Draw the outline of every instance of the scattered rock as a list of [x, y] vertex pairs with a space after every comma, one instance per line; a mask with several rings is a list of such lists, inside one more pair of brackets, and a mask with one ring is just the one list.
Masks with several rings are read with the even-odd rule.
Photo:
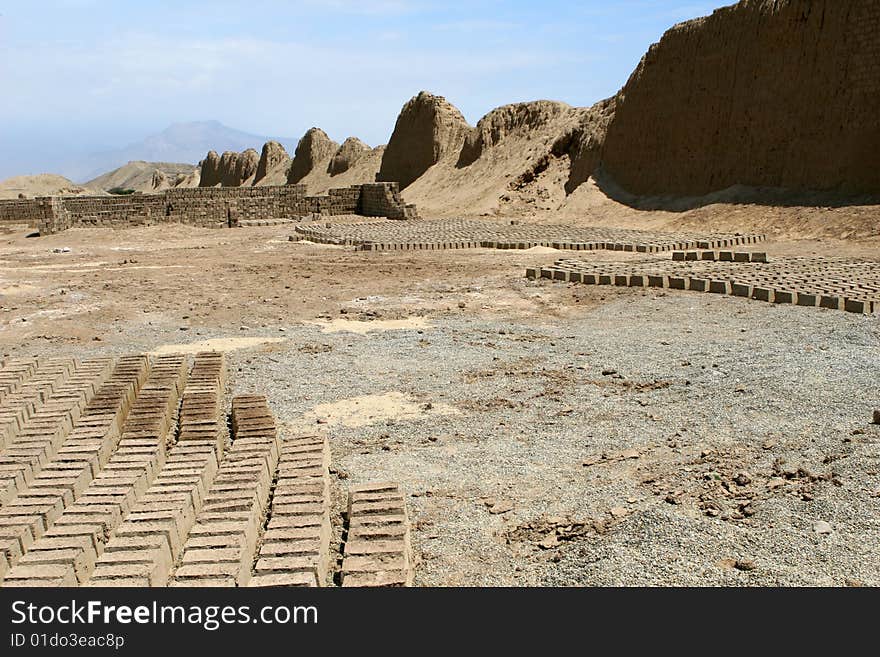
[[749, 559], [743, 559], [741, 560], [735, 560], [734, 567], [738, 570], [748, 572], [756, 569], [756, 565], [754, 561]]
[[511, 511], [515, 508], [513, 503], [509, 500], [499, 500], [488, 506], [489, 513], [494, 515], [498, 515], [507, 513]]
[[831, 534], [833, 531], [831, 524], [826, 521], [818, 521], [813, 524], [813, 530], [816, 534], [823, 535]]
[[751, 483], [752, 480], [749, 474], [745, 472], [741, 472], [734, 479], [735, 483], [739, 486], [745, 486]]

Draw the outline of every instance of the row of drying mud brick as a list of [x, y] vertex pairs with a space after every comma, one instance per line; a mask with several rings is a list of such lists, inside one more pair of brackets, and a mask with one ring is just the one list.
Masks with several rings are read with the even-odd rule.
[[[79, 363], [70, 359], [12, 360], [0, 367], [0, 407], [13, 431], [6, 431], [3, 453], [4, 495], [0, 509], [0, 578], [4, 585], [45, 586], [244, 586], [322, 585], [328, 583], [330, 527], [329, 516], [329, 447], [326, 439], [307, 435], [281, 441], [264, 397], [238, 397], [233, 400], [232, 426], [235, 439], [227, 450], [222, 401], [226, 374], [221, 354], [199, 354], [188, 376], [184, 356], [161, 357], [151, 364], [144, 356], [121, 358], [114, 366], [108, 358]], [[342, 572], [348, 586], [409, 584], [412, 578], [407, 524], [401, 496], [387, 501], [400, 504], [378, 519], [373, 506], [360, 515], [372, 515], [364, 524], [375, 529], [399, 523], [378, 537], [402, 527], [406, 551], [389, 556], [389, 542], [371, 544], [378, 556], [356, 541], [347, 553]]]
[[107, 226], [112, 227], [166, 223], [180, 223], [204, 227], [236, 226], [239, 220], [257, 220], [299, 217], [314, 213], [325, 215], [359, 214], [400, 219], [417, 218], [415, 206], [403, 202], [397, 183], [372, 183], [331, 190], [325, 195], [307, 196], [305, 185], [223, 188], [168, 189], [158, 194], [137, 194], [122, 196], [92, 196], [46, 197], [24, 200], [0, 201], [0, 224], [24, 224], [36, 228], [43, 234], [51, 234], [76, 226]]
[[764, 263], [768, 262], [766, 252], [745, 252], [725, 251], [704, 250], [700, 251], [674, 251], [671, 258], [675, 261], [711, 261], [730, 262], [747, 263], [751, 262], [758, 263]]
[[[560, 226], [519, 226], [512, 228], [500, 223], [479, 222], [471, 220], [414, 221], [403, 225], [393, 222], [364, 222], [333, 227], [329, 224], [323, 228], [296, 226], [294, 230], [299, 238], [319, 243], [352, 246], [364, 251], [439, 250], [481, 248], [504, 249], [525, 249], [540, 247], [582, 251], [601, 250], [655, 253], [685, 249], [714, 249], [740, 245], [755, 244], [764, 240], [763, 235], [733, 235], [677, 240], [675, 235], [637, 231], [615, 231], [621, 235], [614, 240], [602, 239], [603, 235], [616, 233], [607, 229], [571, 228]], [[579, 237], [553, 239], [553, 235], [563, 232], [577, 233]]]
[[715, 293], [741, 297], [773, 303], [825, 308], [857, 313], [869, 314], [874, 312], [876, 302], [870, 299], [846, 297], [831, 293], [823, 294], [810, 290], [796, 290], [775, 288], [768, 285], [756, 285], [747, 281], [731, 279], [716, 279], [697, 276], [656, 274], [590, 273], [561, 266], [553, 266], [541, 268], [528, 268], [525, 276], [530, 279], [546, 279], [587, 284], [642, 288], [652, 287]]

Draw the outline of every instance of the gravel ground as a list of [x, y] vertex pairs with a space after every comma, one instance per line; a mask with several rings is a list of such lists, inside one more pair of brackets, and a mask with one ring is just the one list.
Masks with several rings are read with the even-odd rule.
[[[337, 508], [349, 484], [396, 480], [408, 495], [419, 585], [880, 585], [880, 427], [868, 423], [877, 406], [878, 317], [683, 292], [606, 288], [524, 280], [523, 267], [555, 255], [460, 254], [437, 276], [420, 275], [437, 255], [380, 258], [286, 246], [268, 230], [274, 240], [262, 268], [232, 267], [242, 289], [220, 300], [234, 309], [220, 317], [198, 298], [222, 289], [223, 277], [193, 278], [181, 304], [177, 270], [106, 271], [82, 274], [69, 294], [97, 299], [110, 283], [133, 295], [125, 304], [103, 306], [101, 317], [82, 316], [83, 338], [66, 326], [55, 329], [62, 337], [4, 339], [4, 354], [121, 354], [210, 338], [284, 338], [281, 342], [228, 352], [234, 392], [265, 392], [285, 433], [320, 430], [330, 432]], [[314, 319], [395, 320], [421, 314], [425, 327], [367, 333], [327, 332]], [[35, 302], [18, 295], [7, 311], [9, 329], [52, 317]], [[352, 275], [309, 281], [313, 288], [283, 296], [298, 272], [336, 264]], [[380, 289], [369, 268], [386, 264], [391, 287]], [[58, 274], [27, 274], [35, 282], [55, 286]], [[189, 304], [206, 315], [197, 323], [185, 321]], [[206, 252], [220, 260], [230, 247], [220, 243]], [[470, 275], [484, 264], [489, 270], [479, 281]], [[161, 281], [145, 289], [135, 276]], [[236, 244], [235, 257], [244, 262], [250, 255]], [[275, 295], [270, 303], [265, 287], [271, 279]], [[84, 262], [106, 246], [81, 254]], [[154, 295], [144, 303], [139, 289]]]
[[809, 585], [880, 584], [880, 429], [869, 424], [876, 388], [878, 329], [875, 318], [682, 293], [665, 296], [628, 295], [574, 319], [548, 325], [442, 318], [420, 331], [392, 331], [367, 334], [322, 333], [318, 327], [288, 327], [289, 344], [274, 345], [266, 352], [233, 352], [236, 392], [267, 390], [273, 410], [290, 431], [311, 429], [301, 418], [318, 404], [397, 391], [419, 405], [421, 414], [402, 418], [378, 413], [373, 424], [352, 427], [328, 422], [334, 459], [340, 487], [377, 480], [397, 480], [410, 496], [418, 585]]

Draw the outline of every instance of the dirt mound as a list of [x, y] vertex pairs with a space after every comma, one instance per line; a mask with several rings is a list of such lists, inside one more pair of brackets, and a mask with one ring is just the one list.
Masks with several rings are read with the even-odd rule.
[[319, 128], [313, 126], [305, 134], [298, 143], [290, 168], [287, 179], [288, 184], [298, 183], [313, 170], [323, 163], [326, 168], [326, 160], [337, 152], [339, 145], [331, 140], [325, 132]]
[[270, 174], [283, 167], [289, 167], [291, 160], [284, 146], [275, 141], [269, 141], [264, 144], [256, 170], [254, 177], [253, 184], [256, 185], [269, 176]]
[[260, 161], [260, 155], [253, 149], [248, 149], [243, 152], [238, 154], [235, 160], [235, 166], [233, 174], [228, 179], [224, 177], [224, 186], [240, 186], [248, 179], [254, 177]]
[[84, 184], [88, 188], [104, 190], [119, 189], [131, 189], [141, 192], [152, 192], [176, 186], [178, 179], [185, 178], [193, 173], [196, 168], [193, 164], [137, 161], [133, 161]]
[[609, 127], [603, 155], [604, 168], [624, 189], [636, 194], [698, 195], [738, 185], [863, 192], [880, 192], [880, 80], [880, 32], [874, 28], [880, 18], [879, 0], [834, 1], [830, 0], [747, 0], [715, 11], [711, 16], [675, 26], [651, 47], [619, 95], [616, 114]]
[[83, 186], [78, 185], [66, 178], [56, 174], [41, 174], [29, 176], [19, 176], [0, 181], [0, 199], [32, 198], [42, 196], [69, 195], [80, 195], [101, 194], [102, 192]]
[[349, 137], [344, 141], [330, 161], [327, 171], [332, 176], [338, 175], [350, 169], [351, 167], [358, 159], [371, 150], [369, 146], [359, 139], [355, 137]]
[[218, 185], [222, 182], [222, 177], [220, 167], [221, 158], [216, 151], [212, 150], [207, 153], [206, 157], [200, 164], [200, 178], [199, 187], [213, 187]]
[[393, 133], [385, 151], [377, 181], [399, 181], [401, 188], [407, 187], [445, 157], [450, 156], [457, 160], [466, 136], [471, 132], [471, 128], [458, 109], [441, 97], [422, 91], [406, 103], [397, 119]]
[[570, 159], [569, 175], [565, 185], [566, 194], [570, 194], [582, 183], [595, 173], [601, 162], [601, 155], [608, 127], [614, 116], [615, 99], [609, 99], [581, 111], [581, 117], [576, 128], [562, 136], [556, 145], [557, 151], [565, 151]]
[[537, 101], [507, 105], [494, 109], [479, 120], [476, 127], [468, 133], [460, 152], [457, 165], [461, 167], [469, 165], [479, 158], [486, 149], [496, 145], [509, 135], [516, 134], [524, 134], [541, 128], [560, 116], [572, 112], [573, 108], [562, 102], [540, 100]]
[[331, 174], [329, 170], [329, 164], [332, 157], [328, 159], [327, 166], [315, 168], [299, 182], [307, 185], [308, 194], [325, 194], [330, 188], [341, 188], [357, 184], [370, 183], [375, 181], [379, 170], [385, 149], [383, 145], [366, 151], [352, 163], [350, 167], [341, 173]]

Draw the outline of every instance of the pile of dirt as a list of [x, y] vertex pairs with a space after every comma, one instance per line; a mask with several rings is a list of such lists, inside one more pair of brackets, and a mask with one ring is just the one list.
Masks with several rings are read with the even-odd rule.
[[40, 175], [21, 176], [13, 177], [0, 182], [0, 199], [32, 198], [42, 196], [65, 195], [90, 195], [103, 193], [86, 186], [77, 185], [67, 178], [53, 174], [38, 174]]
[[433, 166], [445, 158], [451, 158], [453, 163], [458, 160], [458, 155], [471, 128], [459, 110], [442, 97], [423, 91], [406, 103], [398, 117], [390, 140], [385, 150], [377, 180], [398, 182], [401, 188], [406, 188]]
[[349, 137], [343, 143], [336, 152], [330, 161], [327, 171], [331, 176], [335, 176], [349, 170], [363, 155], [371, 150], [369, 146], [356, 137]]
[[207, 153], [204, 160], [200, 161], [200, 178], [199, 187], [213, 187], [219, 185], [223, 179], [220, 170], [220, 157], [216, 151], [212, 150]]
[[86, 183], [84, 187], [107, 191], [113, 189], [132, 189], [138, 192], [152, 192], [180, 186], [191, 177], [196, 169], [194, 164], [133, 161]]
[[287, 184], [297, 184], [312, 171], [323, 163], [326, 165], [327, 159], [337, 152], [339, 147], [337, 143], [332, 141], [324, 131], [316, 127], [312, 127], [305, 134], [298, 143], [287, 177]]
[[284, 181], [286, 181], [287, 170], [290, 165], [291, 159], [283, 145], [275, 141], [268, 141], [263, 146], [259, 161], [252, 184], [257, 185], [261, 183], [266, 184], [283, 184], [283, 180], [281, 183], [265, 183], [266, 179], [274, 176], [275, 173], [283, 170], [284, 177]]
[[203, 187], [213, 187], [217, 186], [230, 187], [242, 186], [247, 181], [255, 176], [260, 159], [260, 155], [253, 149], [248, 149], [240, 153], [233, 151], [226, 151], [220, 156], [213, 150], [208, 153], [206, 157], [200, 164], [200, 178], [198, 186]]

